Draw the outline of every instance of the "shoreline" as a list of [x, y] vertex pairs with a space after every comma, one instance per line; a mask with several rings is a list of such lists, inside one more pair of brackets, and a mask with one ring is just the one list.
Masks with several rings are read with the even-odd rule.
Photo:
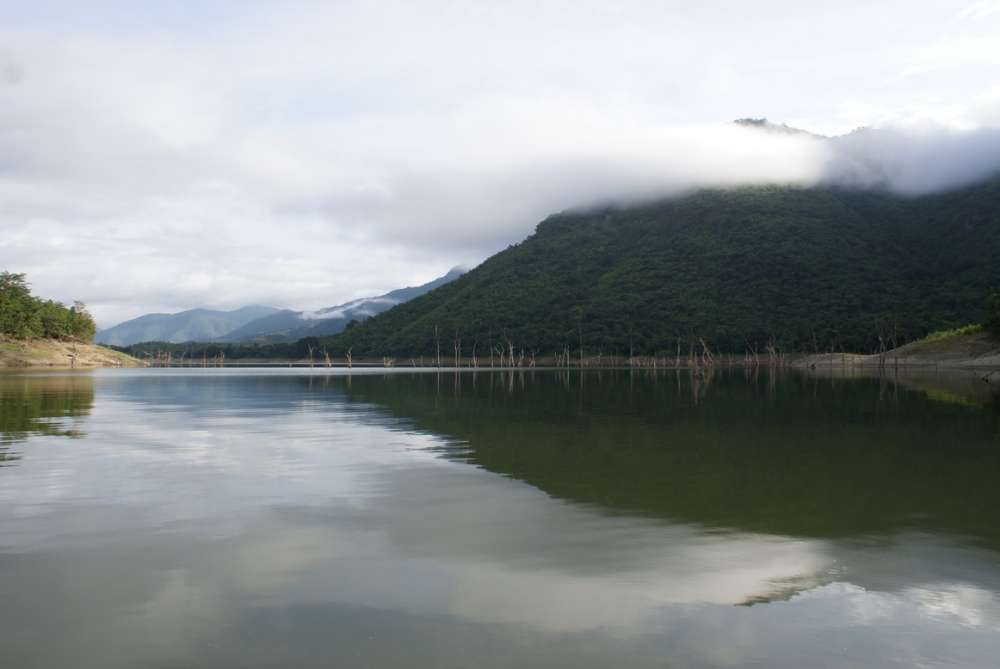
[[0, 339], [0, 368], [36, 368], [40, 367], [69, 369], [107, 367], [147, 367], [147, 363], [127, 355], [99, 345], [75, 341], [47, 339], [25, 340]]
[[822, 368], [897, 369], [903, 370], [911, 368], [925, 370], [974, 370], [979, 371], [1000, 370], [1000, 339], [987, 333], [956, 334], [934, 339], [923, 339], [880, 354], [865, 355], [841, 353], [829, 353], [806, 356], [793, 362], [793, 366], [804, 367], [811, 369]]

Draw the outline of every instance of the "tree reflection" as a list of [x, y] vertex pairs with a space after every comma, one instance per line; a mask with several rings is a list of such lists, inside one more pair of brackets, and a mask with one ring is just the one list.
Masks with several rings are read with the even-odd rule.
[[0, 467], [13, 465], [21, 458], [20, 453], [12, 450], [14, 444], [25, 441], [30, 435], [61, 436], [75, 438], [82, 436], [76, 425], [78, 419], [89, 414], [94, 404], [93, 378], [88, 375], [28, 375], [10, 376], [0, 375]]
[[[994, 425], [1000, 410], [995, 394], [967, 395], [965, 378], [827, 378], [778, 370], [679, 370], [535, 371], [521, 379], [520, 372], [488, 372], [490, 383], [474, 385], [443, 375], [440, 391], [429, 376], [399, 374], [383, 379], [358, 377], [346, 391], [351, 399], [384, 408], [420, 430], [443, 436], [458, 447], [448, 455], [479, 467], [529, 483], [555, 497], [611, 510], [721, 528], [804, 537], [848, 537], [912, 530], [972, 536], [992, 546], [1000, 546], [1000, 527], [994, 518], [1000, 495], [995, 483], [1000, 460], [995, 437], [982, 419], [983, 406]], [[431, 401], [453, 387], [454, 402]]]

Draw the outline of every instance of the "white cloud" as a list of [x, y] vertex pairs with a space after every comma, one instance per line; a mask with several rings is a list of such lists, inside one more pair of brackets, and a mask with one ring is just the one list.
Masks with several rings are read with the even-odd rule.
[[[548, 213], [606, 200], [634, 200], [694, 186], [766, 182], [811, 183], [834, 171], [867, 182], [860, 156], [893, 164], [875, 170], [907, 192], [962, 182], [933, 175], [928, 158], [945, 156], [956, 175], [983, 175], [989, 167], [973, 133], [1000, 126], [997, 3], [877, 2], [815, 7], [779, 0], [752, 7], [719, 1], [700, 6], [639, 0], [573, 3], [381, 2], [202, 3], [193, 8], [142, 3], [128, 13], [115, 4], [53, 2], [0, 12], [0, 266], [27, 273], [39, 294], [67, 301], [84, 298], [104, 325], [149, 311], [259, 303], [310, 310], [430, 280], [460, 262], [473, 263], [522, 238]], [[742, 116], [762, 116], [830, 135], [873, 124], [898, 130], [839, 141], [834, 155], [813, 139], [755, 133], [726, 125]]]
[[967, 7], [957, 14], [959, 19], [971, 19], [977, 21], [984, 19], [991, 15], [1000, 11], [1000, 0], [983, 0]]

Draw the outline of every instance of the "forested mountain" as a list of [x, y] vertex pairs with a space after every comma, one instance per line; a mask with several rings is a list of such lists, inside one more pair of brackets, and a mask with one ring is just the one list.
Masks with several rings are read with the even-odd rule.
[[900, 343], [935, 330], [982, 322], [991, 289], [1000, 286], [1000, 179], [958, 191], [909, 199], [883, 191], [834, 188], [766, 187], [703, 191], [640, 206], [558, 214], [545, 219], [528, 239], [496, 255], [457, 280], [392, 309], [324, 342], [331, 354], [342, 355], [350, 347], [355, 357], [434, 355], [439, 341], [443, 357], [451, 357], [457, 339], [464, 354], [488, 355], [487, 346], [510, 340], [516, 348], [548, 356], [569, 346], [576, 358], [582, 346], [586, 355], [669, 352], [703, 342], [717, 350], [738, 352], [772, 343], [787, 351], [838, 349], [869, 352], [877, 341], [877, 331], [895, 328]]
[[137, 342], [152, 341], [159, 341], [176, 343], [196, 340], [207, 341], [226, 334], [256, 319], [280, 311], [276, 308], [261, 306], [249, 306], [231, 311], [220, 311], [205, 309], [194, 309], [174, 314], [148, 314], [122, 323], [98, 332], [94, 339], [96, 343], [118, 346], [128, 346]]
[[268, 343], [293, 342], [304, 337], [317, 337], [342, 332], [350, 321], [360, 321], [387, 310], [396, 305], [424, 294], [461, 276], [465, 270], [454, 268], [445, 275], [423, 285], [398, 289], [377, 297], [363, 298], [310, 313], [285, 310], [265, 316], [217, 338], [216, 341], [226, 341], [250, 343]]

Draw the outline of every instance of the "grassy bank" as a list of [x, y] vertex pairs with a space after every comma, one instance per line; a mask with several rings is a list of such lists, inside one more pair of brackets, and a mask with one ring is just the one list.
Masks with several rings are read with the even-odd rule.
[[17, 340], [0, 340], [0, 367], [132, 367], [145, 366], [145, 363], [125, 354], [97, 345], [64, 340], [49, 339]]

